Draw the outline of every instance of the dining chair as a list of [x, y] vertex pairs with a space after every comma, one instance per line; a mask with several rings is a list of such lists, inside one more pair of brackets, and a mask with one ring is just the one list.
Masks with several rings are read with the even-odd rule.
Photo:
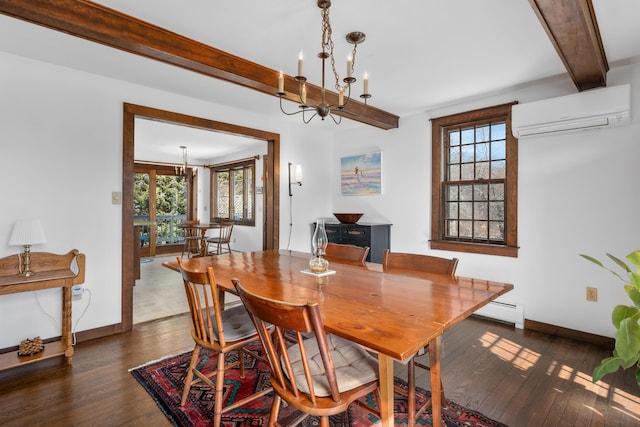
[[[408, 270], [416, 272], [426, 272], [454, 276], [459, 260], [455, 258], [450, 259], [427, 255], [395, 252], [385, 249], [383, 255], [383, 271], [388, 272], [392, 272], [395, 270]], [[428, 346], [421, 350], [409, 360], [407, 365], [408, 375], [408, 391], [407, 395], [408, 403], [408, 425], [411, 426], [415, 425], [415, 421], [425, 411], [431, 406], [431, 399], [428, 399], [421, 407], [416, 410], [415, 373], [415, 368], [418, 367], [430, 371], [430, 367], [415, 360], [416, 358], [425, 354], [428, 350]], [[444, 389], [441, 382], [441, 399], [442, 405], [446, 405]]]
[[206, 239], [207, 246], [211, 245], [215, 245], [215, 252], [208, 250], [209, 255], [214, 254], [218, 255], [223, 253], [223, 249], [226, 244], [227, 251], [231, 254], [231, 249], [230, 245], [232, 230], [233, 232], [234, 221], [222, 221], [217, 229], [218, 229], [219, 235], [214, 237], [210, 237]]
[[339, 244], [331, 242], [327, 244], [325, 257], [329, 260], [333, 259], [338, 260], [343, 260], [356, 261], [364, 264], [370, 249], [370, 247], [361, 247], [350, 244]]
[[[329, 416], [345, 412], [351, 403], [356, 402], [365, 409], [380, 417], [379, 411], [373, 408], [360, 399], [372, 392], [378, 409], [380, 401], [377, 360], [360, 346], [331, 334], [326, 333], [318, 302], [299, 303], [271, 300], [249, 291], [236, 279], [232, 279], [237, 292], [254, 322], [258, 335], [267, 354], [272, 371], [270, 381], [275, 392], [270, 415], [269, 426], [277, 425], [281, 401], [303, 413], [289, 425], [298, 424], [309, 415], [320, 416], [320, 427], [329, 427]], [[291, 335], [296, 342], [292, 346], [284, 335]], [[276, 328], [271, 334], [267, 328], [271, 324]], [[311, 334], [309, 338], [304, 338], [303, 334]]]
[[[231, 405], [223, 407], [224, 375], [225, 371], [239, 366], [240, 377], [245, 378], [244, 353], [266, 363], [267, 361], [255, 353], [244, 348], [247, 344], [258, 339], [255, 327], [244, 306], [239, 305], [222, 311], [213, 268], [209, 266], [205, 272], [188, 269], [185, 265], [181, 257], [176, 257], [183, 280], [190, 311], [193, 327], [191, 334], [195, 344], [186, 376], [181, 401], [181, 406], [185, 405], [191, 386], [196, 383], [203, 382], [215, 390], [214, 401], [214, 427], [220, 426], [223, 413], [244, 405], [271, 392], [271, 388], [264, 389], [239, 400]], [[198, 365], [200, 361], [200, 353], [202, 349], [218, 353], [217, 367], [215, 371], [207, 374], [201, 371]], [[226, 365], [226, 355], [232, 351], [237, 351], [238, 360]], [[215, 384], [211, 380], [215, 377]]]
[[187, 258], [191, 258], [193, 254], [195, 248], [195, 253], [200, 253], [200, 242], [201, 238], [200, 234], [200, 230], [196, 228], [191, 228], [187, 226], [191, 225], [195, 225], [199, 224], [199, 220], [195, 220], [193, 221], [184, 221], [182, 229], [183, 233], [184, 243], [182, 252], [181, 257], [184, 257], [185, 251], [187, 254]]

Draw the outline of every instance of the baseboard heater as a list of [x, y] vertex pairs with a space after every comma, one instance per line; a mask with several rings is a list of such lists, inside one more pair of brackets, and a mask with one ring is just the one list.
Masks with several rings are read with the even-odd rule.
[[524, 304], [499, 302], [497, 301], [493, 301], [475, 312], [473, 313], [476, 315], [491, 319], [499, 320], [500, 321], [514, 324], [517, 329], [524, 329]]

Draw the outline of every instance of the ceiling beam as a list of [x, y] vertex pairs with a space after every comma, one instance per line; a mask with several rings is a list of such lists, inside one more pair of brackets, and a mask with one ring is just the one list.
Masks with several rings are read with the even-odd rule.
[[528, 0], [543, 26], [575, 85], [579, 91], [606, 86], [606, 74], [609, 69], [595, 14], [591, 0]]
[[[274, 96], [274, 108], [278, 108], [276, 94], [279, 71], [268, 68], [175, 33], [93, 2], [84, 0], [0, 0], [0, 13], [131, 53], [149, 58], [249, 88]], [[344, 116], [353, 120], [383, 129], [398, 128], [399, 117], [369, 105], [361, 116], [356, 117]], [[307, 99], [312, 103], [321, 102], [321, 87], [307, 84]], [[285, 76], [286, 99], [296, 102], [293, 91], [298, 85], [291, 76]], [[358, 115], [364, 108], [364, 104], [351, 99], [345, 110]], [[337, 102], [337, 93], [327, 92], [328, 102]]]

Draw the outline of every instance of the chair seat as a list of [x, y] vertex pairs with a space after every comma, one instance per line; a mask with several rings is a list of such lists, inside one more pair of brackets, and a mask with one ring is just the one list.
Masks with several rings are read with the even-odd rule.
[[[333, 360], [339, 391], [343, 392], [351, 390], [375, 380], [378, 378], [378, 367], [376, 359], [368, 353], [361, 347], [334, 335], [328, 334], [327, 339]], [[317, 341], [314, 337], [304, 341], [307, 357], [310, 363], [311, 373], [316, 396], [323, 397], [331, 395]], [[295, 380], [300, 390], [305, 393], [310, 393], [305, 379], [302, 360], [299, 345], [295, 345], [289, 349], [289, 354], [294, 371]]]
[[[256, 331], [255, 327], [244, 306], [240, 305], [224, 310], [221, 314], [225, 339], [230, 342], [237, 341], [255, 335]], [[217, 333], [214, 332], [217, 340]]]

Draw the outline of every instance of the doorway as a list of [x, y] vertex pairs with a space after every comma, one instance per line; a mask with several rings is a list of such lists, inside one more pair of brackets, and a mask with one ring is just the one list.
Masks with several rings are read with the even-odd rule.
[[120, 326], [121, 331], [131, 330], [133, 322], [133, 286], [135, 281], [134, 254], [135, 245], [140, 243], [131, 238], [134, 232], [133, 190], [135, 169], [134, 164], [135, 131], [134, 126], [135, 118], [142, 118], [170, 123], [261, 140], [267, 142], [267, 153], [265, 160], [263, 189], [265, 200], [263, 249], [279, 249], [279, 190], [280, 138], [278, 134], [250, 128], [148, 107], [125, 103], [123, 114], [123, 156], [122, 221], [122, 318]]

